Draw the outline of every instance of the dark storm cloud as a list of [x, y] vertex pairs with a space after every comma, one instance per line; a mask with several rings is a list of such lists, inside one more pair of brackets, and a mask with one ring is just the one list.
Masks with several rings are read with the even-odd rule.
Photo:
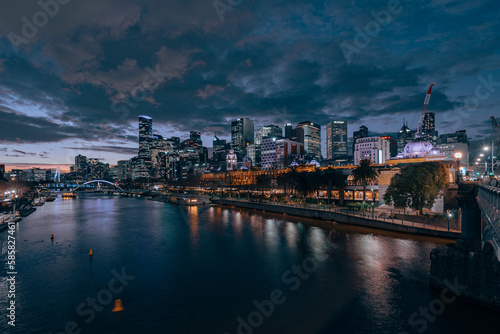
[[117, 146], [91, 146], [89, 147], [64, 147], [65, 149], [91, 151], [106, 152], [110, 152], [124, 154], [128, 155], [135, 154], [138, 152], [138, 148], [134, 148]]
[[[55, 142], [67, 139], [136, 141], [137, 115], [144, 114], [152, 116], [156, 125], [163, 125], [176, 132], [195, 130], [229, 135], [229, 120], [239, 117], [249, 117], [255, 120], [256, 128], [265, 124], [310, 120], [323, 125], [333, 119], [341, 118], [357, 124], [376, 119], [392, 126], [396, 118], [401, 125], [403, 116], [410, 120], [417, 118], [430, 82], [436, 81], [430, 107], [438, 116], [442, 127], [447, 129], [455, 124], [438, 115], [463, 108], [465, 96], [450, 93], [450, 87], [487, 71], [500, 69], [498, 23], [499, 9], [495, 2], [400, 1], [401, 11], [393, 15], [388, 23], [347, 61], [340, 44], [355, 45], [356, 29], [364, 31], [366, 24], [375, 20], [373, 14], [387, 9], [387, 1], [244, 1], [231, 11], [224, 12], [222, 22], [210, 1], [140, 1], [97, 0], [84, 2], [72, 1], [59, 8], [59, 12], [26, 43], [20, 44], [16, 54], [9, 40], [9, 33], [22, 34], [22, 16], [30, 17], [40, 9], [36, 1], [18, 1], [5, 4], [0, 15], [0, 100], [0, 142]], [[486, 127], [473, 124], [478, 120], [473, 117], [462, 121], [462, 125], [477, 135]], [[111, 144], [88, 149], [105, 151], [118, 149]], [[396, 132], [397, 128], [386, 129], [380, 125], [373, 133]], [[136, 149], [123, 148], [122, 154], [135, 154]], [[498, 101], [486, 101], [494, 109]], [[466, 90], [474, 94], [474, 85]]]
[[24, 155], [31, 156], [36, 156], [37, 154], [38, 153], [26, 152], [19, 150], [17, 150], [13, 149], [12, 152], [17, 153]]

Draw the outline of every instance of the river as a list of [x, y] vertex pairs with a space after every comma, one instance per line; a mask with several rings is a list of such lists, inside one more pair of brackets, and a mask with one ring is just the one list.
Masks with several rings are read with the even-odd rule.
[[[5, 333], [263, 333], [497, 333], [500, 323], [498, 313], [459, 301], [438, 302], [444, 298], [428, 284], [430, 249], [444, 245], [447, 241], [310, 221], [299, 218], [211, 206], [190, 208], [141, 199], [100, 196], [49, 202], [16, 225], [16, 244], [15, 327], [8, 325], [7, 310], [8, 303], [6, 231], [0, 232], [3, 248], [0, 292], [1, 320], [0, 332]], [[111, 312], [116, 298], [123, 300], [123, 312]], [[422, 311], [430, 308], [434, 307], [435, 314]], [[444, 305], [443, 310], [436, 309], [436, 305]], [[94, 255], [89, 257], [90, 248]]]

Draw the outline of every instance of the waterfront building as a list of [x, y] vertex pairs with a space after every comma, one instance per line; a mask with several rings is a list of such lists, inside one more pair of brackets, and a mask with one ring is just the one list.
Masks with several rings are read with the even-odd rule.
[[52, 174], [51, 169], [30, 168], [32, 169], [28, 169], [22, 170], [23, 174], [23, 180], [27, 182], [48, 182], [51, 180], [51, 176]]
[[[303, 138], [297, 138], [299, 142], [303, 142], [304, 146], [305, 155], [307, 155], [317, 160], [321, 160], [321, 125], [308, 121], [304, 122], [300, 122], [297, 129], [302, 129], [303, 133]], [[299, 139], [303, 139], [302, 141]]]
[[24, 175], [23, 170], [19, 169], [13, 169], [9, 172], [11, 173], [7, 173], [7, 177], [8, 181], [24, 181]]
[[331, 122], [327, 124], [326, 137], [327, 135], [327, 159], [332, 160], [343, 157], [347, 156], [347, 132], [348, 130], [347, 125], [347, 121], [342, 121], [336, 120]]
[[385, 164], [386, 160], [390, 160], [390, 141], [377, 136], [378, 137], [373, 137], [359, 138], [356, 143], [355, 147], [354, 156], [354, 164], [359, 165], [360, 161], [366, 159], [370, 160], [376, 164]]

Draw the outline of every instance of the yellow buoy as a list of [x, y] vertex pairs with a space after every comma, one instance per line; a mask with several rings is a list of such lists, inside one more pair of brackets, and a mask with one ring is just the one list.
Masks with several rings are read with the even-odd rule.
[[89, 255], [91, 258], [93, 256], [93, 252], [91, 248], [90, 250]]
[[120, 312], [124, 310], [124, 307], [123, 307], [121, 299], [116, 299], [118, 300], [115, 300], [114, 308], [113, 308], [112, 312]]

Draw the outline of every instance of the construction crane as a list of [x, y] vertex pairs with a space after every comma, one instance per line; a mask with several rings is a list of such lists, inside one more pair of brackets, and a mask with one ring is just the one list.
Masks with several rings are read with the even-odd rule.
[[498, 123], [494, 116], [490, 115], [490, 118], [492, 122], [494, 136], [496, 141], [498, 142], [500, 139], [500, 128]]
[[492, 122], [494, 138], [492, 142], [492, 152], [494, 156], [496, 152], [493, 150], [493, 145], [495, 145], [497, 151], [500, 147], [500, 127], [496, 120], [494, 116], [491, 115], [490, 118]]
[[417, 131], [415, 137], [416, 138], [421, 138], [421, 131], [422, 125], [424, 118], [424, 116], [427, 110], [431, 95], [433, 84], [434, 86], [434, 81], [430, 86], [428, 91], [425, 97], [424, 104], [421, 113], [419, 121], [417, 127]]

